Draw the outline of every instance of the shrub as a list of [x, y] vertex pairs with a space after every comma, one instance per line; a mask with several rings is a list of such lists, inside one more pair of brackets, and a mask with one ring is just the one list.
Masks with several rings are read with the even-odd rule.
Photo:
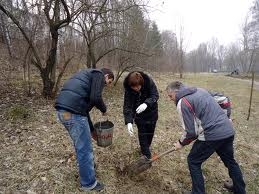
[[17, 120], [24, 120], [28, 119], [30, 114], [30, 110], [26, 107], [22, 105], [15, 105], [11, 107], [7, 110], [6, 116], [8, 120], [16, 121]]

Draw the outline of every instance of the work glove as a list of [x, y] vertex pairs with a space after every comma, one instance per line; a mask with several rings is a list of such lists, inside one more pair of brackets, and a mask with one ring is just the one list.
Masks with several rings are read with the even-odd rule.
[[128, 132], [130, 136], [133, 136], [133, 127], [132, 123], [128, 123], [127, 126]]
[[136, 113], [139, 114], [143, 112], [143, 110], [144, 112], [147, 107], [147, 104], [146, 103], [142, 103], [136, 110]]

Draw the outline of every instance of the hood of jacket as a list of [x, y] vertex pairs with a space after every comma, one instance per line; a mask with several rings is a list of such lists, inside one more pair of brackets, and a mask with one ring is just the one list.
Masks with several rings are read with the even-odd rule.
[[195, 87], [190, 87], [183, 85], [177, 93], [176, 91], [176, 97], [175, 104], [177, 105], [180, 99], [184, 97], [194, 93], [197, 92], [197, 88]]

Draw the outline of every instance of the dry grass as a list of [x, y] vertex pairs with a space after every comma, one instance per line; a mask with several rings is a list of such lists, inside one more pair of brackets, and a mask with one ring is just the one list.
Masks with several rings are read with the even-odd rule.
[[[1, 99], [8, 102], [2, 105], [0, 136], [0, 147], [1, 151], [0, 160], [0, 193], [83, 193], [79, 189], [78, 171], [72, 145], [68, 134], [61, 124], [57, 122], [52, 100], [47, 101], [36, 96], [32, 99], [28, 100], [17, 87], [11, 91], [2, 93]], [[152, 168], [142, 174], [132, 178], [122, 173], [122, 169], [137, 157], [138, 144], [136, 138], [131, 139], [127, 133], [122, 114], [123, 92], [121, 82], [115, 87], [106, 89], [104, 95], [109, 107], [109, 119], [115, 123], [113, 145], [107, 148], [98, 147], [93, 143], [96, 162], [98, 166], [97, 171], [97, 178], [106, 184], [105, 193], [111, 194], [116, 193], [181, 193], [183, 189], [191, 189], [191, 182], [186, 161], [187, 155], [191, 145], [178, 152], [164, 157], [154, 163]], [[250, 90], [248, 83], [218, 74], [186, 74], [182, 82], [216, 91], [223, 92], [230, 97], [233, 103], [232, 116], [236, 130], [235, 146], [236, 150], [236, 158], [242, 168], [247, 185], [247, 193], [259, 193], [259, 133], [258, 129], [259, 121], [259, 112], [257, 108], [259, 101], [259, 91], [255, 91], [252, 113], [249, 121], [246, 120]], [[152, 74], [160, 90], [159, 111], [159, 119], [152, 147], [153, 152], [159, 153], [171, 148], [172, 144], [180, 137], [181, 130], [174, 104], [168, 100], [164, 90], [168, 83], [177, 79], [173, 74]], [[220, 193], [226, 193], [222, 188], [223, 181], [228, 179], [227, 170], [217, 156], [213, 155], [203, 166], [207, 193], [211, 194]], [[10, 122], [5, 116], [5, 112], [10, 110], [11, 106], [21, 104], [28, 107], [33, 120], [22, 119]], [[104, 119], [98, 111], [94, 110], [91, 116], [95, 122]], [[18, 94], [18, 100], [9, 98]]]

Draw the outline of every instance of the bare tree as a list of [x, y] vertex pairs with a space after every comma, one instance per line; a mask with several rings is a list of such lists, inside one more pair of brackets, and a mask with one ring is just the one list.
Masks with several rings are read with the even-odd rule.
[[252, 81], [251, 79], [252, 85], [251, 83], [250, 97], [247, 120], [249, 120], [250, 115], [251, 111], [252, 99], [253, 95], [254, 79], [255, 69], [256, 59], [258, 58], [259, 48], [259, 30], [258, 32], [259, 26], [259, 0], [255, 0], [254, 3], [254, 4], [251, 9], [252, 15], [252, 19], [249, 24], [248, 27], [250, 37], [250, 39], [248, 35], [248, 44], [247, 44], [250, 49], [248, 50], [252, 50], [250, 57], [250, 61], [248, 71], [251, 72], [252, 76]]
[[224, 46], [223, 45], [219, 45], [218, 49], [217, 50], [217, 55], [219, 70], [222, 71], [223, 71], [223, 62], [225, 57], [225, 53], [226, 51]]
[[[74, 71], [78, 70], [82, 66], [79, 62], [83, 61], [87, 67], [96, 68], [98, 65], [109, 64], [117, 69], [118, 77], [125, 71], [137, 66], [144, 67], [153, 63], [148, 63], [149, 59], [160, 51], [162, 52], [159, 32], [156, 25], [149, 25], [153, 22], [145, 21], [144, 10], [145, 5], [142, 0], [134, 1], [103, 0], [99, 1], [91, 0], [36, 0], [32, 1], [26, 0], [19, 0], [14, 3], [16, 9], [12, 10], [7, 6], [0, 2], [0, 9], [5, 17], [8, 17], [8, 24], [11, 20], [19, 30], [24, 39], [21, 43], [27, 42], [29, 48], [22, 49], [20, 54], [23, 58], [24, 78], [28, 82], [31, 68], [29, 66], [31, 63], [39, 70], [43, 85], [42, 93], [46, 97], [54, 96], [58, 89], [61, 78], [68, 64], [73, 62], [77, 65], [69, 67]], [[154, 43], [152, 48], [147, 46], [150, 39]]]
[[5, 15], [1, 14], [0, 15], [0, 19], [1, 23], [0, 28], [2, 33], [3, 41], [7, 46], [9, 55], [11, 59], [13, 56], [13, 52], [12, 48], [10, 35], [9, 30], [7, 23], [7, 19]]
[[185, 55], [184, 38], [184, 28], [182, 24], [181, 23], [179, 31], [179, 35], [177, 43], [177, 65], [180, 76], [180, 78], [183, 78], [184, 65], [185, 61]]
[[[0, 10], [11, 19], [14, 23], [19, 29], [23, 35], [29, 46], [32, 51], [33, 55], [32, 61], [35, 66], [39, 69], [40, 73], [43, 83], [43, 96], [48, 97], [52, 96], [54, 87], [56, 82], [55, 78], [56, 78], [55, 69], [56, 71], [56, 63], [57, 47], [59, 34], [58, 31], [65, 26], [67, 26], [71, 20], [70, 13], [68, 9], [67, 3], [63, 0], [52, 0], [50, 1], [44, 0], [44, 12], [49, 26], [51, 37], [51, 44], [46, 61], [44, 66], [41, 60], [40, 56], [34, 43], [30, 38], [23, 27], [22, 27], [20, 23], [11, 12], [6, 9], [0, 2]], [[63, 19], [61, 19], [61, 6], [64, 10]]]
[[165, 31], [161, 33], [161, 38], [163, 49], [163, 53], [162, 64], [164, 64], [164, 66], [162, 67], [164, 70], [168, 70], [172, 71], [176, 69], [177, 63], [176, 65], [177, 57], [177, 52], [178, 54], [177, 47], [177, 39], [176, 34], [170, 31]]
[[[13, 56], [13, 51], [11, 41], [10, 31], [9, 30], [8, 19], [6, 15], [2, 13], [0, 13], [0, 29], [2, 36], [3, 41], [7, 46], [8, 52], [11, 59]], [[12, 8], [12, 1], [3, 1], [3, 4], [10, 9]]]
[[215, 38], [213, 38], [209, 41], [207, 45], [208, 45], [208, 51], [210, 56], [209, 58], [210, 60], [208, 66], [209, 64], [209, 69], [210, 73], [213, 69], [217, 69], [217, 61], [216, 57], [217, 53], [217, 49], [219, 46], [219, 44], [217, 38], [213, 37]]

